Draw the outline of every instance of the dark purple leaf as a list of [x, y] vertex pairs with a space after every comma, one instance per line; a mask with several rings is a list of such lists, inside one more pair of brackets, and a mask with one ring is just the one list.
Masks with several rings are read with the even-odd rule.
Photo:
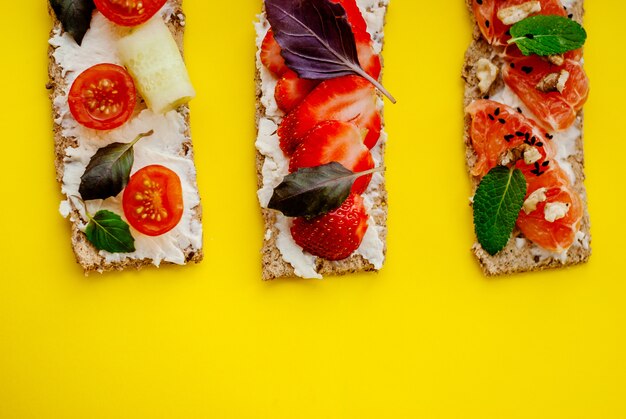
[[50, 4], [58, 20], [62, 23], [63, 29], [71, 35], [80, 46], [85, 34], [89, 29], [93, 11], [95, 7], [93, 0], [50, 0]]
[[266, 13], [276, 40], [281, 47], [283, 56], [288, 67], [297, 73], [300, 78], [322, 80], [355, 74], [363, 77], [372, 83], [395, 104], [395, 100], [391, 95], [382, 85], [365, 71], [359, 63], [355, 39], [344, 8], [339, 4], [332, 3], [328, 0], [265, 0]]
[[383, 169], [374, 169], [358, 173], [353, 172], [337, 162], [332, 162], [327, 164], [310, 168], [302, 168], [286, 176], [282, 183], [276, 188], [267, 208], [278, 210], [288, 217], [313, 217], [325, 214], [341, 206], [348, 197], [355, 181], [359, 178], [375, 172], [381, 171]]

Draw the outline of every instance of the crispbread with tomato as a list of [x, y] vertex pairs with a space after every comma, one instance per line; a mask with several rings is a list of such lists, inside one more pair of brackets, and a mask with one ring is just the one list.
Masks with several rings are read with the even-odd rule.
[[257, 158], [258, 192], [265, 228], [262, 256], [263, 280], [287, 277], [319, 278], [362, 271], [377, 271], [382, 268], [386, 253], [387, 207], [383, 160], [386, 138], [383, 121], [383, 94], [395, 101], [380, 83], [382, 72], [383, 27], [389, 1], [339, 0], [308, 0], [300, 2], [266, 0], [257, 25]]
[[591, 254], [590, 224], [584, 180], [583, 127], [583, 107], [589, 92], [589, 82], [583, 69], [582, 48], [587, 35], [582, 26], [583, 0], [568, 1], [565, 6], [560, 0], [525, 1], [521, 0], [465, 0], [475, 24], [473, 41], [466, 54], [463, 75], [465, 82], [465, 136], [467, 162], [474, 189], [472, 202], [477, 240], [472, 249], [486, 275], [500, 275], [568, 266], [586, 262]]
[[77, 261], [87, 273], [164, 264], [184, 264], [203, 260], [201, 210], [190, 134], [188, 101], [195, 95], [182, 56], [182, 44], [185, 22], [181, 0], [146, 0], [122, 4], [112, 0], [50, 0], [49, 9], [53, 22], [49, 52], [49, 91], [53, 106], [56, 172], [64, 197], [60, 210], [72, 223], [72, 244]]

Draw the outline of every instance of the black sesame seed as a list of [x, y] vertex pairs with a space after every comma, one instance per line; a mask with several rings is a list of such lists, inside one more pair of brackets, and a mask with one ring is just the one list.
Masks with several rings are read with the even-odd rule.
[[525, 73], [528, 74], [532, 73], [533, 69], [533, 67], [528, 66], [524, 66], [520, 69]]
[[497, 108], [496, 109], [494, 113], [496, 117], [497, 116], [500, 114], [500, 108], [499, 107]]
[[478, 5], [482, 5], [483, 4], [483, 0], [476, 0], [476, 2]]
[[528, 132], [527, 131], [524, 135], [526, 140], [530, 140], [530, 133]]
[[514, 135], [510, 134], [504, 136], [505, 141], [509, 142], [510, 140], [514, 138]]
[[536, 145], [538, 147], [543, 147], [544, 143], [543, 145], [543, 142], [537, 142]]
[[536, 138], [534, 135], [530, 140], [530, 141], [533, 146], [536, 142]]
[[490, 21], [488, 20], [486, 20], [485, 23], [486, 28], [489, 28], [490, 26]]
[[489, 95], [485, 95], [484, 97], [483, 95], [483, 99], [488, 100], [489, 99]]
[[551, 140], [552, 138], [553, 140], [554, 136], [548, 133], [546, 133], [546, 137]]
[[573, 14], [569, 14], [568, 17], [570, 19], [574, 18], [573, 17]]
[[499, 123], [504, 124], [506, 123], [506, 120], [502, 118], [499, 118], [498, 121]]
[[515, 68], [515, 63], [510, 63], [510, 67], [513, 68]]
[[543, 167], [545, 167], [549, 166], [550, 162], [548, 161], [544, 161], [542, 164]]
[[523, 112], [521, 108], [519, 107], [517, 107], [517, 109], [518, 113], [522, 114]]
[[495, 119], [495, 117], [493, 115], [489, 114], [488, 116], [490, 120], [494, 121]]

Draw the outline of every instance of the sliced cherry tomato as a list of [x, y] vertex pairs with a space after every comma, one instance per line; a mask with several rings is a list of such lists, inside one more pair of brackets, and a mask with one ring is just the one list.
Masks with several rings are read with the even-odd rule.
[[147, 21], [159, 11], [163, 7], [167, 0], [94, 0], [97, 8], [106, 18], [119, 25], [126, 26], [137, 26]]
[[101, 130], [109, 130], [119, 127], [129, 120], [134, 111], [136, 99], [136, 91], [134, 83], [128, 72], [122, 67], [112, 64], [99, 64], [88, 69], [79, 75], [71, 87], [68, 98], [70, 110], [77, 122], [89, 128]]
[[161, 165], [150, 165], [139, 170], [131, 177], [123, 195], [123, 208], [126, 218], [132, 227], [144, 234], [151, 236], [161, 235], [173, 229], [181, 220], [184, 208], [181, 182], [179, 176], [171, 170]]

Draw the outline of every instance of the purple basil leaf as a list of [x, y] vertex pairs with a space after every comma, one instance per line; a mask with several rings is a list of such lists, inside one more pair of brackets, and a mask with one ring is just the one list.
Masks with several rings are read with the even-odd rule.
[[324, 80], [342, 76], [355, 74], [363, 77], [372, 83], [395, 104], [395, 99], [382, 85], [365, 71], [359, 63], [355, 39], [344, 8], [339, 4], [335, 4], [328, 0], [265, 0], [266, 13], [276, 39], [282, 50], [282, 55], [288, 67], [297, 73], [300, 78], [319, 80]]

